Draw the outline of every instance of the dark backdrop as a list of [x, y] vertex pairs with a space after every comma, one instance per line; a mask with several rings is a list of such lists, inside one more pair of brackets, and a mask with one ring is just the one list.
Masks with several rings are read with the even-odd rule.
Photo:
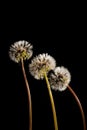
[[[1, 23], [0, 38], [0, 62], [1, 68], [0, 66], [1, 72], [1, 100], [2, 104], [1, 106], [2, 110], [1, 113], [3, 114], [2, 119], [4, 123], [3, 128], [4, 126], [11, 130], [15, 129], [16, 130], [28, 130], [28, 106], [27, 93], [26, 88], [21, 69], [21, 65], [17, 64], [10, 60], [8, 53], [10, 45], [17, 41], [21, 40], [25, 40], [30, 42], [33, 46], [33, 57], [41, 53], [48, 53], [56, 59], [58, 66], [64, 66], [69, 69], [72, 78], [71, 79], [70, 85], [76, 93], [80, 100], [85, 114], [86, 120], [87, 122], [87, 105], [86, 82], [86, 64], [87, 66], [86, 59], [86, 41], [87, 43], [86, 36], [86, 24], [85, 13], [84, 15], [85, 9], [82, 13], [82, 8], [76, 8], [74, 5], [74, 8], [70, 6], [69, 9], [59, 10], [55, 5], [49, 6], [49, 4], [44, 6], [38, 6], [26, 7], [26, 9], [21, 8], [21, 10], [17, 8], [18, 12], [10, 14], [11, 10], [17, 9], [12, 7], [9, 12], [2, 15]], [[31, 60], [25, 62], [25, 67], [27, 76], [30, 86], [31, 94], [32, 98], [33, 126], [33, 130], [54, 130], [53, 125], [52, 113], [47, 89], [46, 84], [44, 80], [40, 81], [35, 79], [29, 74], [28, 65]], [[52, 90], [53, 96], [54, 98], [57, 115], [58, 120], [59, 130], [65, 130], [65, 129], [69, 130], [74, 129], [83, 130], [82, 121], [81, 115], [77, 104], [73, 97], [68, 90], [61, 92], [56, 92]]]

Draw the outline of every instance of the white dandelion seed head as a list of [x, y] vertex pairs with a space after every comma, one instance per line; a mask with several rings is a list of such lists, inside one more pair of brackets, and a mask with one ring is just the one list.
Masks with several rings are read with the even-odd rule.
[[33, 60], [32, 60], [30, 65], [29, 66], [29, 70], [32, 76], [34, 76], [34, 78], [39, 79], [43, 79], [44, 77], [44, 73], [46, 73], [46, 75], [49, 71], [54, 69], [56, 65], [56, 61], [55, 60], [52, 56], [48, 55], [48, 53], [45, 54], [44, 52], [43, 54], [39, 54], [39, 55], [33, 58]]
[[32, 49], [33, 47], [29, 42], [22, 40], [24, 41], [19, 41], [14, 43], [14, 44], [10, 46], [9, 55], [11, 59], [12, 60], [16, 62], [17, 63], [19, 63], [21, 59], [26, 60], [26, 59], [30, 59], [33, 53]]
[[52, 89], [62, 91], [64, 91], [67, 87], [71, 80], [71, 76], [69, 71], [67, 71], [69, 70], [62, 66], [60, 67], [56, 67], [53, 72], [53, 73], [50, 74], [49, 79], [50, 84]]

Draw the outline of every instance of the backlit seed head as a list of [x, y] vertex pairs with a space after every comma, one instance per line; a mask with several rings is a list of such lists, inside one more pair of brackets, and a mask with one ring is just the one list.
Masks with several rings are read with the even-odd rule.
[[33, 53], [32, 49], [33, 47], [29, 42], [22, 40], [24, 41], [19, 41], [14, 43], [14, 44], [10, 46], [9, 55], [11, 59], [12, 60], [17, 63], [19, 63], [21, 59], [26, 60], [26, 59], [30, 59]]
[[44, 77], [44, 73], [46, 73], [46, 75], [49, 71], [54, 69], [56, 65], [56, 62], [54, 58], [46, 53], [47, 54], [44, 53], [42, 54], [37, 55], [39, 56], [34, 57], [29, 66], [29, 70], [32, 76], [34, 76], [34, 78], [39, 79], [43, 79]]
[[49, 75], [49, 81], [52, 89], [62, 91], [66, 89], [71, 80], [71, 76], [69, 70], [68, 72], [68, 68], [67, 70], [66, 68], [62, 66], [63, 67], [56, 67], [53, 72]]

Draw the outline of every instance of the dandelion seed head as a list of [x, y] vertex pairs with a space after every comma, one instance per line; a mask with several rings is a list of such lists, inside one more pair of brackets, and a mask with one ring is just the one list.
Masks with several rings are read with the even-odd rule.
[[53, 72], [53, 73], [50, 74], [49, 79], [50, 84], [52, 89], [62, 91], [64, 91], [67, 87], [71, 80], [71, 76], [69, 71], [67, 71], [69, 70], [62, 66], [60, 67], [56, 67]]
[[26, 60], [26, 59], [30, 59], [33, 53], [32, 48], [34, 47], [28, 42], [23, 40], [21, 41], [16, 42], [10, 46], [9, 55], [11, 59], [12, 60], [17, 63], [19, 63], [21, 59]]
[[46, 73], [46, 75], [49, 71], [54, 69], [56, 65], [56, 61], [55, 60], [52, 56], [48, 55], [48, 53], [45, 54], [44, 52], [43, 54], [39, 54], [39, 55], [33, 58], [33, 60], [32, 60], [30, 65], [29, 66], [29, 70], [32, 76], [34, 76], [34, 78], [39, 79], [43, 79], [44, 77], [44, 73]]

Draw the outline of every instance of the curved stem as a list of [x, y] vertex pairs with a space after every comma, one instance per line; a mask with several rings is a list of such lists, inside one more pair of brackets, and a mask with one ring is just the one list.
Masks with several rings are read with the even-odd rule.
[[52, 109], [53, 114], [54, 124], [55, 130], [58, 130], [57, 118], [56, 113], [55, 106], [52, 94], [50, 86], [46, 73], [44, 74], [47, 85], [48, 90], [50, 98]]
[[26, 75], [26, 72], [25, 71], [23, 59], [21, 59], [22, 69], [24, 77], [24, 78], [26, 85], [28, 95], [29, 107], [29, 130], [32, 130], [32, 109], [31, 96], [28, 82]]
[[86, 124], [84, 112], [81, 104], [79, 99], [73, 90], [69, 85], [68, 88], [71, 93], [72, 93], [80, 109], [81, 115], [82, 115], [83, 125], [83, 130], [86, 130]]

